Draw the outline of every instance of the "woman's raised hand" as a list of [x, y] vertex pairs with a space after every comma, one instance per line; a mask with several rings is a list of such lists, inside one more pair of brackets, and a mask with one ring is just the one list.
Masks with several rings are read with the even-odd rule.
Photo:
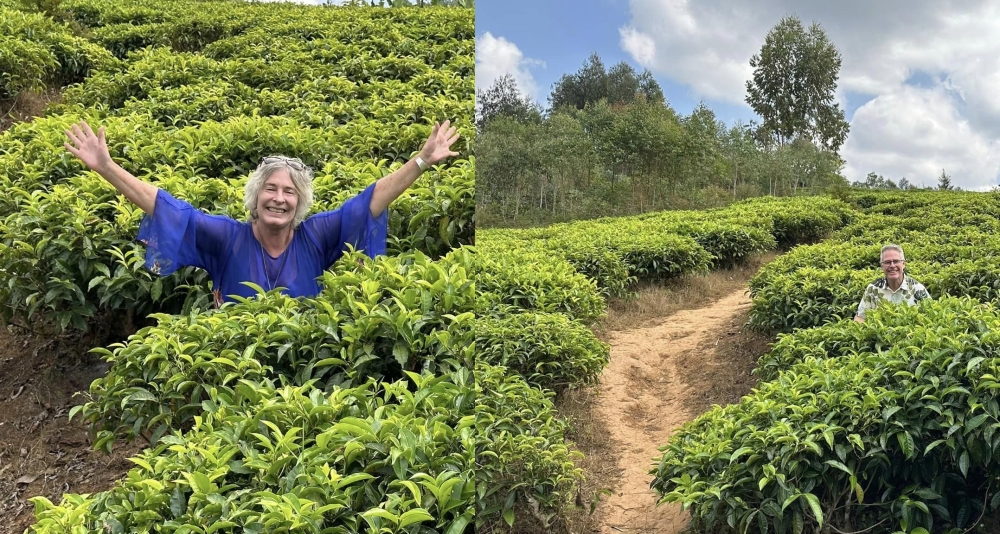
[[451, 145], [460, 137], [455, 127], [450, 125], [450, 120], [447, 120], [442, 124], [435, 122], [430, 135], [420, 152], [419, 156], [429, 165], [433, 165], [447, 158], [460, 155], [450, 149]]
[[81, 121], [65, 132], [71, 143], [64, 143], [65, 148], [83, 161], [86, 166], [99, 174], [116, 188], [122, 194], [146, 213], [152, 215], [155, 208], [156, 199], [159, 190], [156, 186], [138, 179], [114, 162], [111, 157], [107, 146], [104, 127], [99, 128], [98, 133], [94, 133], [90, 126], [85, 121]]
[[74, 124], [71, 129], [65, 132], [71, 143], [64, 143], [65, 148], [80, 159], [90, 170], [100, 171], [109, 167], [112, 161], [106, 141], [104, 127], [100, 127], [96, 135], [86, 122], [81, 120], [78, 124]]

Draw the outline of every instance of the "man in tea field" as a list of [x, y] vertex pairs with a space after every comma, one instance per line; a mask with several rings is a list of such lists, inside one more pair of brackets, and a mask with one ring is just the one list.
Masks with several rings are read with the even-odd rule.
[[348, 200], [337, 210], [306, 216], [313, 201], [312, 170], [296, 157], [272, 156], [263, 158], [245, 186], [244, 204], [249, 214], [248, 222], [239, 222], [224, 216], [207, 214], [150, 183], [138, 179], [113, 161], [108, 149], [103, 126], [95, 133], [85, 121], [65, 131], [70, 142], [64, 146], [146, 213], [136, 238], [147, 246], [146, 267], [156, 274], [167, 275], [184, 266], [194, 266], [207, 270], [211, 278], [217, 307], [229, 295], [252, 297], [256, 291], [242, 283], [249, 281], [269, 291], [279, 287], [291, 297], [313, 296], [321, 292], [317, 278], [351, 246], [371, 257], [385, 253], [387, 233], [387, 207], [430, 166], [458, 154], [449, 149], [459, 136], [449, 121], [434, 125], [418, 156]]
[[874, 308], [883, 300], [897, 304], [902, 303], [913, 305], [922, 300], [931, 298], [925, 287], [913, 278], [905, 274], [905, 261], [903, 252], [900, 246], [893, 244], [883, 246], [880, 257], [880, 266], [886, 276], [868, 285], [859, 305], [854, 319], [858, 322], [864, 322], [866, 311]]

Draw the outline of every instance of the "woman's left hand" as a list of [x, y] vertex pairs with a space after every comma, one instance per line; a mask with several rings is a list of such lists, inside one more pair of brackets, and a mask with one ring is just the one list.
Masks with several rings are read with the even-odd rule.
[[435, 122], [430, 135], [420, 152], [418, 156], [429, 165], [433, 165], [449, 157], [458, 156], [458, 153], [449, 149], [452, 145], [459, 137], [456, 127], [450, 125], [450, 120], [447, 120], [442, 124]]

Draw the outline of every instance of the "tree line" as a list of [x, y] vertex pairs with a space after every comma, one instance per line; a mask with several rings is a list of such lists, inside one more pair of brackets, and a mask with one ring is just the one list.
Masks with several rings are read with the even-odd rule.
[[961, 188], [952, 184], [951, 176], [942, 168], [942, 172], [938, 179], [938, 183], [936, 187], [932, 186], [924, 186], [912, 183], [905, 177], [901, 178], [898, 183], [874, 172], [869, 172], [866, 177], [865, 181], [856, 181], [851, 184], [854, 188], [877, 190], [931, 190], [954, 191], [960, 191]]
[[769, 32], [759, 54], [752, 56], [753, 78], [747, 81], [747, 102], [762, 120], [726, 126], [704, 102], [685, 116], [672, 108], [648, 69], [639, 72], [624, 61], [607, 68], [599, 56], [593, 53], [577, 72], [564, 75], [554, 84], [544, 109], [519, 91], [513, 76], [505, 75], [477, 94], [477, 219], [480, 226], [518, 226], [667, 209], [696, 209], [720, 206], [739, 199], [764, 195], [795, 195], [848, 187], [839, 151], [850, 129], [833, 97], [840, 67], [840, 54], [815, 22], [807, 30], [796, 17], [786, 17]]

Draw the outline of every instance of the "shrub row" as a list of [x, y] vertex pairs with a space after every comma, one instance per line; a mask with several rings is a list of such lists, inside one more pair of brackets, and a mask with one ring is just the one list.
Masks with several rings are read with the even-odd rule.
[[796, 328], [812, 327], [853, 315], [866, 285], [883, 276], [877, 266], [881, 245], [895, 242], [903, 247], [907, 260], [907, 271], [927, 287], [933, 297], [970, 295], [984, 302], [995, 301], [1000, 295], [995, 275], [1000, 261], [995, 231], [1000, 229], [1000, 205], [993, 196], [964, 193], [925, 193], [906, 200], [906, 193], [861, 196], [859, 202], [867, 206], [868, 213], [858, 216], [852, 223], [836, 233], [829, 242], [798, 248], [765, 266], [750, 282], [753, 305], [750, 316], [752, 326], [761, 330], [788, 332]]
[[65, 533], [87, 531], [128, 532], [281, 532], [304, 531], [348, 534], [359, 531], [461, 534], [473, 520], [476, 482], [474, 473], [476, 448], [474, 379], [471, 370], [462, 369], [434, 377], [409, 373], [406, 381], [376, 383], [373, 379], [356, 387], [336, 388], [327, 393], [310, 386], [274, 386], [268, 381], [241, 380], [227, 391], [211, 391], [202, 403], [203, 411], [189, 432], [165, 435], [157, 446], [130, 460], [136, 465], [116, 488], [92, 496], [67, 494], [58, 506], [43, 497], [33, 497], [38, 522], [33, 528], [38, 533]]
[[[330, 106], [334, 118], [343, 113], [370, 114], [368, 106], [354, 104], [339, 110], [337, 104], [371, 101], [375, 106], [390, 108], [382, 113], [391, 113], [391, 105], [406, 105], [400, 99], [413, 93], [411, 87], [426, 95], [437, 95], [453, 101], [462, 101], [470, 81], [463, 74], [443, 65], [431, 65], [409, 58], [370, 59], [359, 62], [338, 57], [312, 57], [304, 53], [297, 56], [266, 61], [255, 55], [218, 60], [194, 53], [176, 53], [167, 48], [150, 48], [134, 53], [123, 68], [98, 72], [83, 84], [70, 88], [65, 95], [65, 104], [111, 111], [121, 109], [149, 111], [160, 120], [166, 120], [171, 109], [164, 98], [186, 97], [195, 90], [180, 91], [184, 86], [226, 82], [231, 88], [231, 93], [215, 96], [216, 101], [224, 97], [234, 106], [243, 105], [264, 115], [286, 112], [297, 107], [289, 103], [293, 98], [303, 102], [305, 108], [318, 108], [323, 104]], [[247, 89], [263, 92], [259, 95], [247, 94]], [[447, 90], [462, 87], [461, 92]], [[158, 98], [150, 103], [140, 101]], [[196, 115], [183, 120], [195, 120]]]
[[519, 374], [511, 373], [504, 367], [476, 361], [476, 429], [480, 439], [476, 452], [477, 510], [476, 529], [483, 529], [503, 521], [509, 526], [514, 526], [518, 513], [524, 514], [530, 507], [536, 516], [552, 518], [569, 504], [582, 477], [582, 471], [572, 463], [580, 458], [579, 453], [571, 451], [565, 440], [569, 425], [557, 415], [549, 392], [528, 385]]
[[[169, 46], [178, 51], [204, 51], [206, 55], [253, 54], [265, 57], [296, 51], [316, 40], [339, 41], [345, 43], [366, 42], [366, 48], [381, 56], [414, 55], [428, 47], [456, 41], [467, 44], [473, 41], [472, 11], [434, 8], [415, 10], [325, 9], [321, 10], [299, 5], [237, 4], [225, 1], [173, 1], [167, 5], [141, 0], [130, 0], [107, 5], [98, 5], [88, 0], [68, 0], [61, 5], [76, 21], [94, 30], [96, 40], [120, 57], [146, 46]], [[452, 54], [471, 57], [470, 49], [457, 50]]]
[[477, 289], [476, 312], [479, 317], [492, 315], [499, 317], [530, 311], [562, 313], [575, 320], [590, 322], [603, 315], [606, 301], [598, 292], [595, 282], [580, 274], [567, 262], [540, 251], [534, 252], [520, 249], [500, 250], [487, 248], [477, 248]]
[[846, 321], [782, 337], [772, 353], [762, 360], [762, 374], [771, 378], [736, 405], [717, 407], [682, 428], [662, 450], [654, 485], [665, 501], [683, 503], [701, 526], [727, 524], [740, 531], [818, 532], [825, 524], [842, 531], [942, 532], [969, 528], [986, 509], [996, 509], [1000, 495], [992, 483], [999, 474], [994, 452], [1000, 443], [998, 392], [1000, 314], [970, 298], [949, 298], [915, 307], [885, 306], [871, 312], [864, 325]]
[[95, 448], [109, 449], [116, 437], [132, 438], [141, 431], [152, 431], [151, 442], [171, 430], [183, 429], [202, 412], [202, 402], [210, 392], [229, 395], [240, 380], [260, 381], [281, 376], [291, 385], [313, 384], [316, 388], [348, 387], [372, 377], [391, 381], [403, 377], [405, 371], [443, 374], [457, 368], [471, 368], [473, 359], [473, 314], [475, 295], [471, 254], [460, 248], [436, 263], [418, 252], [360, 262], [360, 252], [345, 257], [323, 276], [321, 294], [312, 299], [295, 299], [273, 292], [265, 298], [246, 300], [215, 311], [173, 316], [157, 315], [158, 325], [143, 328], [126, 342], [107, 349], [94, 349], [112, 363], [107, 375], [94, 381], [90, 388], [90, 401], [76, 408], [96, 431]]
[[727, 208], [702, 212], [662, 212], [622, 218], [611, 218], [559, 224], [541, 228], [523, 230], [497, 229], [480, 232], [479, 244], [482, 251], [507, 251], [520, 248], [542, 250], [565, 259], [579, 271], [595, 281], [605, 296], [626, 297], [629, 287], [637, 280], [663, 280], [686, 274], [733, 266], [754, 255], [783, 246], [814, 241], [841, 227], [856, 214], [846, 203], [826, 198], [801, 197], [797, 198], [744, 201]]
[[111, 55], [103, 48], [73, 35], [68, 27], [59, 24], [40, 14], [22, 12], [8, 7], [0, 6], [0, 33], [4, 38], [0, 43], [0, 100], [12, 99], [25, 90], [42, 90], [52, 85], [58, 87], [81, 81], [93, 71], [113, 67], [116, 63]]
[[609, 346], [599, 340], [588, 327], [559, 313], [526, 312], [498, 318], [488, 316], [478, 319], [476, 326], [477, 360], [511, 369], [523, 376], [531, 386], [558, 391], [568, 387], [577, 387], [595, 383], [604, 367], [609, 362]]

